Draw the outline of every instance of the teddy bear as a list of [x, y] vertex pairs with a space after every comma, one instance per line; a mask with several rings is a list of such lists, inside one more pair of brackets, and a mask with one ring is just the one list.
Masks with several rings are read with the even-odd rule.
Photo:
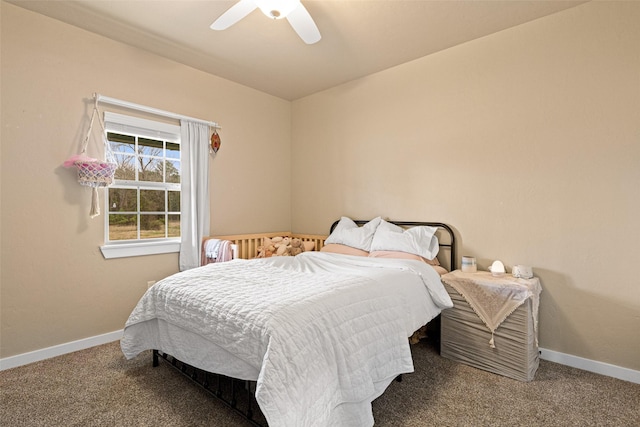
[[301, 239], [297, 238], [293, 238], [291, 241], [289, 251], [289, 255], [294, 256], [304, 252], [305, 248], [303, 244]]
[[294, 256], [305, 251], [304, 245], [302, 239], [278, 236], [277, 237], [267, 238], [268, 237], [263, 238], [263, 244], [257, 248], [258, 251], [257, 258], [264, 258], [274, 256]]

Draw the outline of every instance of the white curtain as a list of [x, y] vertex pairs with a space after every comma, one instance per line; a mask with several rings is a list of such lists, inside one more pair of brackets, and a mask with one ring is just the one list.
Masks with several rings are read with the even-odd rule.
[[181, 164], [182, 168], [181, 181], [181, 247], [179, 257], [179, 266], [181, 271], [200, 266], [201, 247], [202, 237], [209, 235], [210, 217], [208, 168], [209, 162], [209, 125], [181, 120]]

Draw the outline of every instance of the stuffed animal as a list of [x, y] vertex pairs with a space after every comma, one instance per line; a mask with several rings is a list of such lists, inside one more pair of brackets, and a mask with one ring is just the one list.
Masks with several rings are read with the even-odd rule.
[[267, 245], [263, 244], [263, 245], [257, 247], [258, 254], [257, 252], [257, 258], [264, 258], [271, 257], [275, 252], [275, 248], [272, 244]]
[[413, 333], [411, 337], [409, 338], [410, 344], [414, 344], [418, 343], [421, 339], [426, 338], [427, 338], [427, 325], [423, 326]]
[[275, 253], [277, 249], [273, 240], [269, 238], [264, 237], [262, 241], [262, 245], [257, 248], [258, 253], [257, 254], [257, 258], [264, 258], [271, 257]]
[[288, 251], [288, 247], [290, 240], [288, 237], [284, 237], [279, 236], [271, 238], [272, 243], [275, 248], [275, 254], [273, 255], [280, 256], [286, 256]]
[[288, 256], [288, 246], [286, 246], [283, 244], [281, 244], [277, 245], [275, 256]]
[[297, 255], [303, 252], [304, 252], [305, 248], [300, 238], [293, 238], [291, 241], [289, 252], [290, 255], [293, 256]]
[[264, 258], [274, 256], [294, 256], [304, 251], [305, 250], [303, 242], [298, 238], [294, 238], [278, 236], [277, 237], [267, 238], [268, 237], [263, 238], [263, 244], [257, 248], [258, 251], [257, 258]]

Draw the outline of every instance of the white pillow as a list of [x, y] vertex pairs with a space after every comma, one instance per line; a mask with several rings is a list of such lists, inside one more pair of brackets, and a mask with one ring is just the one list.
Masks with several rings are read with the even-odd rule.
[[342, 217], [341, 219], [327, 239], [325, 240], [325, 244], [342, 244], [369, 252], [374, 234], [381, 220], [380, 217], [375, 218], [361, 227], [358, 226], [354, 221], [347, 217]]
[[436, 234], [437, 227], [421, 226], [412, 227], [406, 230], [394, 224], [382, 220], [377, 228], [371, 245], [370, 252], [377, 251], [400, 251], [418, 255], [432, 261], [437, 255], [439, 250], [439, 246]]

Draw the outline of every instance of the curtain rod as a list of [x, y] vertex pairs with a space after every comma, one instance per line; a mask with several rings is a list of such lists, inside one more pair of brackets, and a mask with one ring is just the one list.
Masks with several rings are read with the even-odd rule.
[[98, 103], [100, 102], [144, 112], [175, 119], [182, 119], [205, 124], [216, 129], [221, 129], [218, 123], [190, 117], [183, 115], [162, 110], [114, 98], [106, 97], [102, 95], [94, 93], [94, 98]]

